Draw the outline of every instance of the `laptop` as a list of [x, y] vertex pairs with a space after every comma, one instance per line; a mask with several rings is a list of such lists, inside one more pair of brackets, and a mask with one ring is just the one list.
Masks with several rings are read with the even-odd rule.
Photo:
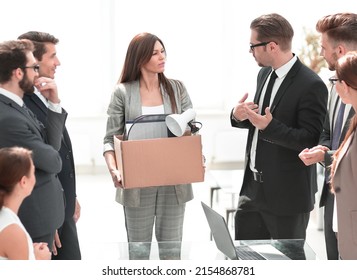
[[245, 245], [241, 245], [235, 246], [231, 236], [227, 225], [224, 217], [203, 202], [201, 202], [204, 211], [216, 245], [219, 250], [228, 258], [232, 260], [287, 260], [291, 259], [270, 244]]

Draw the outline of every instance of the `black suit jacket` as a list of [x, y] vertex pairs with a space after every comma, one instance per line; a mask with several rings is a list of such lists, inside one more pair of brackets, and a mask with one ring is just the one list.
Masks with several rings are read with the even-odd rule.
[[36, 184], [31, 194], [23, 202], [19, 210], [18, 214], [22, 222], [32, 238], [41, 237], [45, 235], [52, 234], [61, 226], [64, 220], [64, 203], [63, 190], [56, 174], [62, 169], [61, 158], [58, 151], [60, 148], [60, 139], [67, 115], [64, 110], [61, 114], [49, 111], [48, 118], [48, 125], [46, 128], [46, 138], [43, 132], [36, 122], [15, 102], [0, 93], [0, 147], [4, 147], [19, 146], [27, 148], [33, 151], [33, 159], [35, 167]]
[[[75, 168], [72, 147], [71, 140], [66, 127], [64, 127], [60, 150], [59, 151], [62, 161], [62, 168], [58, 175], [61, 183], [64, 190], [66, 203], [65, 208], [66, 219], [72, 217], [73, 217], [75, 208], [76, 190], [76, 185]], [[23, 99], [25, 103], [43, 124], [47, 128], [47, 115], [48, 109], [42, 101], [36, 94], [30, 93], [26, 93]]]
[[[315, 166], [305, 166], [297, 155], [305, 148], [315, 146], [318, 142], [321, 133], [326, 112], [328, 93], [327, 87], [317, 74], [297, 60], [290, 70], [279, 88], [270, 108], [273, 118], [265, 130], [259, 132], [260, 146], [258, 150], [262, 151], [256, 156], [262, 158], [263, 166], [262, 165], [263, 179], [262, 187], [269, 210], [278, 215], [289, 215], [301, 213], [307, 213], [313, 209], [315, 201], [314, 195], [317, 190], [316, 186], [312, 185], [313, 177], [317, 175]], [[248, 120], [240, 122], [235, 121], [231, 116], [232, 127], [249, 128], [246, 150], [245, 170], [249, 170], [250, 151], [255, 128]], [[257, 88], [254, 101], [258, 105], [263, 86], [271, 71], [271, 66], [260, 69], [257, 79]], [[241, 194], [247, 191], [245, 187], [247, 172], [245, 172]]]

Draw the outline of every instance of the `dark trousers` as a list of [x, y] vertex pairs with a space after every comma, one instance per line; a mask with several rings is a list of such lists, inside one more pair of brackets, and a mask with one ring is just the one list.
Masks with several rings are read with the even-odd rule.
[[76, 223], [75, 223], [73, 218], [66, 218], [62, 226], [58, 231], [60, 239], [62, 246], [61, 248], [57, 248], [57, 255], [52, 255], [52, 259], [55, 260], [79, 260], [81, 259], [81, 255], [79, 243], [78, 239]]
[[309, 221], [310, 213], [300, 213], [293, 215], [285, 215], [282, 213], [278, 215], [270, 212], [265, 199], [261, 184], [253, 180], [252, 172], [249, 172], [246, 181], [239, 199], [239, 203], [235, 218], [235, 239], [238, 240], [273, 239], [306, 239], [306, 231]]
[[337, 239], [336, 234], [332, 229], [333, 214], [334, 208], [334, 195], [330, 192], [328, 192], [324, 209], [324, 231], [326, 247], [327, 257], [328, 260], [338, 260], [339, 258]]

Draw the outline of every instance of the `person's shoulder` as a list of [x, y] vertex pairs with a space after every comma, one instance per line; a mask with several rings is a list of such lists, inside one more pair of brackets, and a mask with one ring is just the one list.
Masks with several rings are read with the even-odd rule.
[[269, 66], [270, 67], [264, 67], [260, 68], [259, 72], [258, 73], [257, 78], [258, 80], [262, 79], [267, 76], [269, 75], [269, 74], [272, 70], [273, 69]]
[[289, 72], [291, 71], [293, 75], [295, 75], [299, 78], [305, 80], [305, 82], [315, 82], [324, 83], [320, 76], [305, 64], [304, 64], [298, 57], [296, 61]]
[[171, 79], [171, 78], [167, 80], [173, 85], [178, 86], [176, 85], [183, 86], [184, 84], [181, 80], [175, 79]]
[[259, 71], [259, 73], [270, 73], [272, 71], [272, 67], [270, 66], [266, 66], [268, 67], [261, 67]]
[[131, 92], [133, 90], [139, 87], [139, 82], [137, 81], [131, 81], [133, 82], [120, 83], [116, 84], [114, 91], [118, 94], [127, 94]]
[[186, 90], [186, 88], [184, 84], [181, 80], [175, 79], [168, 79], [168, 80], [173, 88], [175, 92], [181, 92]]
[[1, 251], [6, 253], [6, 256], [10, 259], [28, 259], [28, 243], [26, 234], [22, 227], [16, 223], [12, 223], [2, 230], [0, 236]]
[[319, 75], [314, 71], [306, 65], [302, 63], [301, 67], [301, 71], [300, 71], [304, 79], [306, 79], [306, 81], [318, 82], [324, 84], [326, 84], [325, 83]]
[[27, 99], [31, 99], [32, 95], [33, 94], [35, 93], [24, 93], [23, 100]]

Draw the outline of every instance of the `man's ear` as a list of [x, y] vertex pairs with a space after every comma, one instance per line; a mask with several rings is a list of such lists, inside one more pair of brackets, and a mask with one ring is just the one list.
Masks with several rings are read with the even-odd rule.
[[347, 51], [345, 46], [343, 45], [345, 44], [339, 44], [337, 48], [337, 52], [339, 56], [339, 57], [345, 55]]
[[15, 69], [14, 69], [12, 73], [13, 73], [13, 75], [16, 79], [20, 80], [22, 79], [24, 74], [23, 69], [19, 68]]

